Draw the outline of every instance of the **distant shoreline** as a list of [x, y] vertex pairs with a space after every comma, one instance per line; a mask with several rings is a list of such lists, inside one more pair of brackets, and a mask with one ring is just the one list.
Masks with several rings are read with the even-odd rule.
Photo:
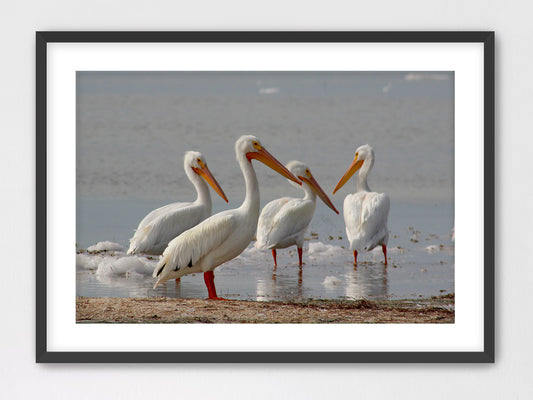
[[83, 323], [454, 323], [454, 294], [423, 299], [407, 300], [325, 300], [287, 301], [280, 302], [276, 301], [261, 302], [236, 300], [226, 301], [216, 301], [199, 299], [157, 298], [99, 298], [77, 297], [76, 302], [76, 323]]

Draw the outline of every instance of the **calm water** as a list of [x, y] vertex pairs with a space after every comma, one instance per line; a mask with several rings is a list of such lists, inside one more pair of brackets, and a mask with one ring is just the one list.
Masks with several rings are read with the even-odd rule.
[[[376, 163], [368, 181], [373, 190], [386, 192], [391, 196], [389, 266], [385, 269], [380, 252], [360, 255], [361, 264], [354, 270], [347, 244], [343, 220], [320, 202], [309, 230], [304, 255], [305, 267], [299, 271], [296, 251], [289, 249], [278, 251], [278, 268], [273, 270], [270, 253], [255, 250], [252, 246], [239, 257], [214, 271], [218, 293], [228, 298], [249, 299], [412, 297], [454, 292], [454, 257], [450, 231], [453, 226], [453, 74], [362, 73], [107, 73], [79, 72], [78, 77], [77, 183], [77, 247], [82, 250], [105, 239], [126, 246], [141, 218], [154, 208], [175, 201], [192, 201], [196, 193], [183, 172], [183, 153], [187, 150], [198, 150], [204, 153], [211, 169], [230, 200], [229, 206], [214, 198], [214, 212], [238, 206], [244, 197], [243, 179], [235, 158], [233, 144], [241, 134], [252, 133], [259, 137], [267, 149], [283, 163], [295, 159], [308, 163], [320, 184], [329, 194], [352, 160], [355, 149], [365, 143], [372, 144], [376, 153]], [[205, 285], [200, 275], [183, 277], [180, 283], [169, 282], [155, 290], [148, 269], [157, 261], [128, 258], [119, 252], [112, 255], [83, 256], [77, 263], [77, 293], [81, 296], [153, 296], [206, 297]], [[261, 188], [262, 205], [281, 196], [301, 196], [283, 178], [261, 164], [255, 164]], [[351, 181], [331, 198], [340, 211], [345, 196], [356, 189]], [[120, 259], [121, 268], [112, 268]]]

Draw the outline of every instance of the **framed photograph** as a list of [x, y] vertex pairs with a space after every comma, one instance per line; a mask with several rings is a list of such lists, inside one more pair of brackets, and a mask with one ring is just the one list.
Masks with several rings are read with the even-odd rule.
[[36, 278], [36, 362], [136, 362], [219, 363], [494, 362], [494, 32], [36, 32], [37, 251]]

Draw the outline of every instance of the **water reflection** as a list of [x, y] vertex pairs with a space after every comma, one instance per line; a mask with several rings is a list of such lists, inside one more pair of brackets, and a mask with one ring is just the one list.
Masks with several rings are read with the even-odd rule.
[[78, 271], [77, 276], [77, 296], [102, 297], [148, 297], [152, 295], [152, 289], [153, 283], [144, 276], [112, 275], [98, 274], [91, 271]]
[[[298, 286], [301, 287], [303, 280], [303, 268], [300, 266], [298, 269]], [[272, 272], [272, 280], [275, 282], [277, 282], [277, 278], [278, 274], [277, 268], [274, 268]]]
[[368, 263], [360, 263], [355, 267], [347, 267], [344, 276], [345, 296], [350, 299], [360, 299], [370, 297], [384, 297], [389, 294], [388, 281], [387, 277], [388, 267], [382, 264]]
[[256, 300], [260, 301], [275, 300], [298, 300], [310, 298], [338, 298], [357, 299], [373, 297], [382, 298], [389, 296], [388, 270], [385, 265], [378, 263], [361, 263], [356, 267], [348, 263], [344, 265], [342, 273], [327, 278], [324, 274], [324, 267], [319, 265], [295, 269], [296, 268], [273, 269], [270, 279], [261, 279], [257, 281], [256, 290]]
[[300, 299], [304, 297], [303, 276], [303, 268], [299, 266], [296, 272], [294, 268], [277, 269], [279, 268], [272, 268], [271, 279], [258, 279], [256, 287], [256, 301], [263, 301], [285, 299]]

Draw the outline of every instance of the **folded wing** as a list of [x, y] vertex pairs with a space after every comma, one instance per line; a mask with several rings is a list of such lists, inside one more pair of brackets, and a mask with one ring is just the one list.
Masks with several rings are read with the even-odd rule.
[[312, 202], [301, 199], [289, 198], [285, 197], [268, 203], [264, 208], [259, 219], [257, 236], [258, 241], [256, 246], [260, 248], [272, 248], [278, 245], [283, 245], [283, 242], [299, 234], [307, 228], [312, 218], [314, 209]]
[[352, 250], [371, 250], [379, 244], [388, 240], [388, 228], [387, 223], [390, 207], [390, 199], [387, 194], [371, 192], [360, 192], [355, 194], [346, 196], [344, 206], [344, 212], [347, 234], [350, 241]]
[[130, 240], [130, 246], [127, 254], [133, 254], [141, 252], [151, 254], [161, 254], [171, 240], [186, 230], [201, 222], [208, 214], [203, 213], [201, 207], [193, 204], [184, 202], [185, 203], [175, 203], [167, 205], [152, 211], [142, 220], [134, 235]]
[[182, 269], [191, 268], [197, 265], [203, 258], [223, 244], [225, 240], [229, 237], [234, 230], [236, 224], [233, 216], [218, 214], [207, 219], [198, 225], [184, 232], [169, 243], [154, 271], [153, 276], [159, 278], [157, 284], [173, 278], [168, 276], [173, 272], [181, 271], [180, 275], [185, 274]]

